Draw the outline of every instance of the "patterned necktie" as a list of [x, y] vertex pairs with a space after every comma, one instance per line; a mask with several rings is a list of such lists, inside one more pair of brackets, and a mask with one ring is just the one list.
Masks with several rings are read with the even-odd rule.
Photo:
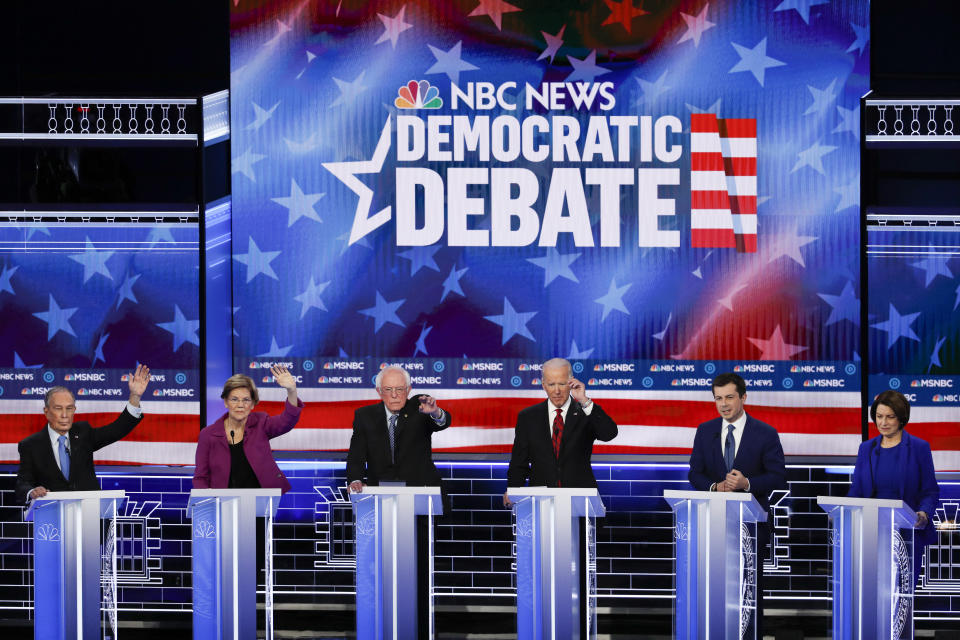
[[389, 438], [391, 450], [391, 458], [392, 462], [395, 462], [395, 434], [397, 419], [397, 414], [391, 414], [388, 421], [389, 434]]
[[734, 466], [734, 461], [736, 453], [736, 448], [735, 439], [733, 433], [735, 426], [731, 423], [728, 429], [728, 433], [726, 437], [724, 456], [727, 473], [731, 472]]
[[553, 422], [552, 441], [555, 454], [555, 457], [559, 458], [559, 453], [563, 429], [564, 425], [561, 413], [561, 408], [556, 408], [556, 415]]
[[61, 435], [58, 439], [59, 443], [59, 461], [63, 476], [69, 481], [70, 477], [70, 457], [66, 445], [67, 439], [65, 435]]

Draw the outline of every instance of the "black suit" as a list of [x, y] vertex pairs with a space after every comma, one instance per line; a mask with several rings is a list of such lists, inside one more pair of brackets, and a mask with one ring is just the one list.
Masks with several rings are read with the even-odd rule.
[[589, 415], [585, 414], [579, 403], [571, 399], [564, 426], [560, 446], [559, 459], [555, 456], [551, 436], [551, 427], [554, 407], [548, 400], [522, 410], [518, 415], [511, 459], [507, 473], [508, 487], [523, 487], [529, 478], [529, 486], [538, 486], [576, 488], [597, 488], [597, 483], [590, 465], [594, 440], [609, 441], [616, 437], [618, 430], [616, 423], [595, 402]]
[[407, 401], [404, 407], [399, 411], [395, 434], [395, 464], [392, 460], [385, 406], [382, 402], [356, 409], [353, 425], [353, 432], [347, 457], [346, 472], [348, 481], [362, 480], [369, 485], [377, 485], [382, 481], [403, 481], [409, 486], [441, 486], [440, 475], [432, 460], [432, 434], [451, 426], [451, 416], [445, 410], [443, 424], [438, 424], [429, 416], [419, 411], [419, 398], [415, 396]]
[[88, 490], [99, 490], [100, 486], [95, 473], [92, 453], [121, 439], [131, 432], [142, 418], [136, 418], [125, 410], [111, 424], [95, 429], [87, 422], [74, 422], [69, 432], [70, 466], [70, 479], [65, 478], [60, 469], [52, 447], [47, 425], [37, 432], [20, 441], [18, 446], [20, 461], [15, 488], [15, 500], [21, 504], [26, 503], [28, 494], [34, 487], [43, 486], [49, 491]]
[[[413, 396], [399, 412], [395, 432], [395, 454], [392, 461], [385, 405], [381, 402], [356, 409], [346, 467], [348, 482], [360, 480], [369, 485], [377, 485], [382, 481], [394, 482], [401, 481], [408, 486], [441, 486], [441, 475], [432, 460], [432, 434], [450, 426], [452, 421], [449, 413], [445, 411], [440, 425], [429, 416], [419, 411], [419, 396]], [[426, 542], [428, 533], [426, 516], [417, 516], [417, 580], [418, 638], [428, 639], [428, 585], [429, 561]], [[443, 492], [444, 513], [448, 513], [450, 508], [446, 494]]]

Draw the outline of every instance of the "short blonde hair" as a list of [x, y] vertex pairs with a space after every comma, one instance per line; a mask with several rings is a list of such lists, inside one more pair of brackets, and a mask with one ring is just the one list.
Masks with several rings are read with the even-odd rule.
[[225, 400], [232, 391], [240, 388], [244, 388], [248, 390], [255, 406], [259, 401], [258, 391], [252, 378], [243, 374], [236, 374], [228, 378], [225, 383], [220, 397]]

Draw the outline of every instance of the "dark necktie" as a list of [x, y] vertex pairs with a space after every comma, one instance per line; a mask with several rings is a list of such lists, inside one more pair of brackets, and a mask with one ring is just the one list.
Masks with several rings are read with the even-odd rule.
[[397, 414], [391, 414], [388, 421], [389, 434], [389, 438], [391, 451], [391, 458], [392, 462], [395, 462], [395, 437], [397, 418]]
[[731, 472], [734, 466], [734, 461], [736, 453], [736, 445], [733, 433], [735, 426], [731, 423], [728, 428], [728, 433], [726, 437], [724, 457], [726, 466], [727, 473]]
[[58, 437], [59, 445], [59, 451], [58, 451], [61, 470], [64, 477], [69, 481], [70, 477], [70, 459], [69, 452], [66, 445], [67, 438], [64, 434]]
[[564, 425], [561, 413], [562, 409], [558, 408], [556, 410], [556, 415], [553, 422], [552, 441], [555, 454], [555, 457], [559, 458], [559, 453], [563, 430]]

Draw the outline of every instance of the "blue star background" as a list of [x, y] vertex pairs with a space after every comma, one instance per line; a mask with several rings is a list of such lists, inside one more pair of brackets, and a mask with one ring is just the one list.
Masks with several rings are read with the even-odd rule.
[[[666, 2], [626, 22], [613, 20], [604, 3], [515, 1], [518, 11], [490, 15], [480, 1], [345, 2], [306, 7], [293, 1], [240, 2], [231, 15], [234, 255], [234, 300], [244, 311], [236, 315], [235, 360], [241, 364], [260, 354], [285, 352], [289, 357], [492, 357], [539, 358], [585, 354], [602, 359], [753, 359], [787, 352], [806, 360], [856, 361], [859, 350], [859, 316], [851, 311], [859, 292], [858, 247], [859, 98], [869, 86], [868, 2], [767, 1]], [[450, 247], [445, 234], [437, 244], [423, 247], [396, 246], [394, 220], [349, 245], [358, 195], [322, 164], [370, 160], [399, 91], [410, 79], [425, 80], [439, 90], [445, 106], [419, 115], [450, 114], [450, 82], [516, 82], [609, 81], [615, 84], [616, 108], [601, 115], [676, 115], [687, 129], [691, 112], [709, 111], [721, 118], [756, 118], [758, 131], [758, 253], [690, 247], [689, 134], [674, 137], [684, 147], [680, 186], [661, 188], [661, 196], [675, 198], [677, 215], [660, 226], [680, 230], [680, 249], [637, 248], [636, 195], [629, 189], [622, 191], [620, 248], [576, 247], [569, 234], [561, 234], [556, 247]], [[372, 193], [369, 215], [394, 204], [395, 141], [380, 171], [355, 175]], [[511, 163], [535, 172], [542, 188], [535, 210], [542, 214], [552, 163], [528, 163]], [[599, 191], [586, 188], [595, 241], [599, 245]], [[775, 334], [787, 346], [760, 350]], [[489, 229], [489, 211], [477, 219], [476, 228]], [[423, 162], [425, 166], [444, 174], [447, 165]], [[481, 113], [492, 118], [505, 112], [498, 107]], [[584, 121], [589, 113], [565, 112]], [[721, 342], [705, 334], [730, 335]]]

